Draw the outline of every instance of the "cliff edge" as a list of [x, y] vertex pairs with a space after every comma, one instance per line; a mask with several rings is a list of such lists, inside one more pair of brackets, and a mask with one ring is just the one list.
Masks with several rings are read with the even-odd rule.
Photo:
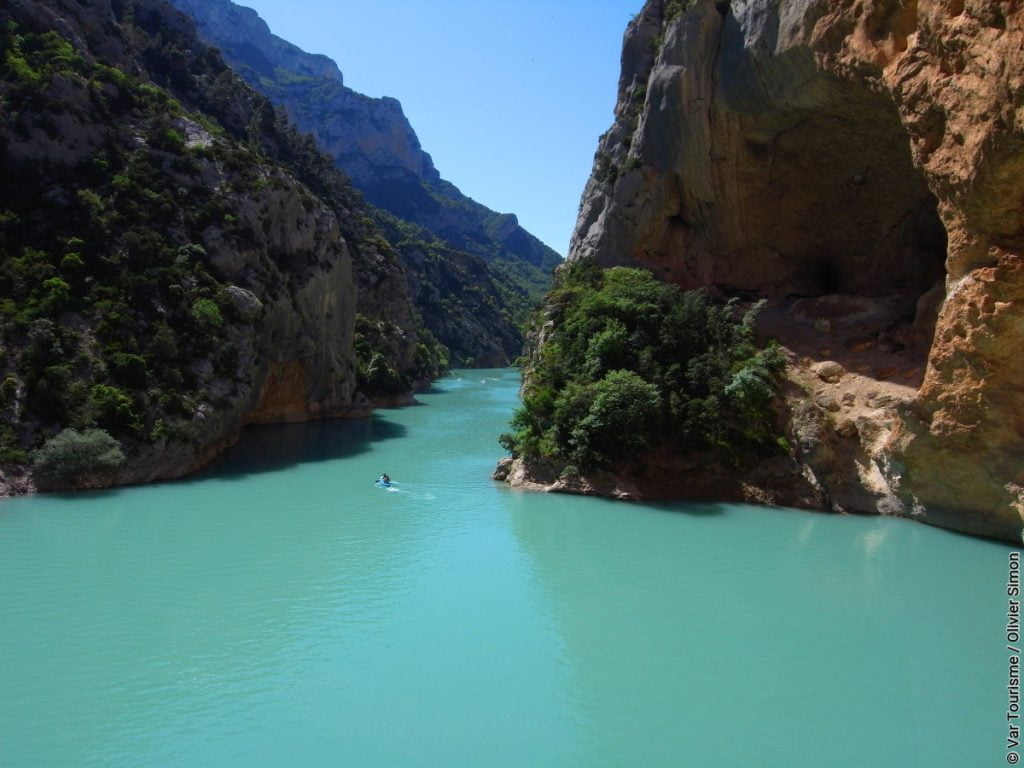
[[[32, 478], [16, 469], [49, 451], [48, 471], [33, 477], [40, 488], [93, 487], [183, 476], [214, 457], [249, 423], [365, 415], [374, 402], [395, 400], [439, 372], [437, 341], [423, 336], [401, 264], [349, 183], [315, 147], [229, 70], [219, 56], [199, 40], [188, 18], [159, 0], [123, 4], [106, 0], [18, 0], [0, 7], [0, 167], [0, 465], [13, 471], [0, 475], [0, 493], [30, 491]], [[87, 471], [95, 447], [120, 445], [96, 471]]]
[[643, 267], [668, 282], [745, 300], [767, 298], [761, 329], [781, 341], [788, 354], [785, 413], [793, 460], [820, 491], [820, 507], [839, 511], [903, 514], [957, 530], [1020, 542], [1024, 509], [1024, 361], [1017, 353], [1024, 341], [1024, 150], [1024, 11], [1010, 2], [750, 0], [684, 2], [651, 0], [630, 24], [625, 36], [615, 124], [600, 140], [568, 260]]

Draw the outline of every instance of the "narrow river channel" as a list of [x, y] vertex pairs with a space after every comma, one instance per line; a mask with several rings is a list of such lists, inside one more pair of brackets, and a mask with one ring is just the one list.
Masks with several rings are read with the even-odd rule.
[[[0, 763], [8, 768], [50, 766], [689, 766], [966, 768], [1006, 763], [1008, 556], [1017, 549], [897, 519], [839, 516], [733, 505], [637, 504], [513, 491], [488, 479], [501, 450], [496, 441], [518, 400], [516, 371], [457, 371], [418, 396], [421, 405], [381, 411], [368, 420], [251, 428], [237, 447], [206, 472], [183, 481], [107, 491], [6, 500], [0, 505]], [[373, 484], [386, 471], [398, 483], [391, 491]]]

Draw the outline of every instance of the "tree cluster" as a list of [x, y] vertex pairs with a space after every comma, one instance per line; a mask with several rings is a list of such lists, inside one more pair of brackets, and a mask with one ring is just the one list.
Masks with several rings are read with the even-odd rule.
[[783, 357], [776, 344], [758, 344], [753, 324], [759, 304], [743, 310], [736, 301], [716, 302], [702, 291], [682, 291], [676, 286], [659, 282], [645, 270], [614, 268], [603, 271], [588, 263], [577, 263], [561, 271], [557, 285], [548, 298], [542, 344], [533, 352], [521, 407], [512, 418], [512, 432], [501, 436], [502, 445], [514, 455], [552, 458], [585, 470], [631, 464], [663, 448], [676, 453], [702, 453], [710, 460], [734, 464], [785, 448], [785, 439], [777, 435], [774, 401]]

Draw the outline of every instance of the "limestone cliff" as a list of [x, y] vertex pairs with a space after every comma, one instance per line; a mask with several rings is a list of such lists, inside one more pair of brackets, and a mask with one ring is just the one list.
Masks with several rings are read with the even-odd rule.
[[[14, 465], [64, 427], [101, 427], [118, 438], [129, 459], [120, 469], [97, 474], [37, 479], [48, 487], [107, 485], [181, 476], [214, 457], [248, 423], [365, 414], [376, 398], [395, 398], [437, 372], [427, 359], [401, 264], [348, 183], [322, 154], [227, 68], [219, 56], [199, 40], [189, 19], [160, 0], [13, 0], [0, 8], [5, 33], [0, 50], [0, 465]], [[359, 318], [375, 328], [377, 359], [361, 360], [354, 345]], [[0, 474], [0, 492], [29, 486], [29, 480]]]
[[263, 20], [253, 11], [226, 0], [173, 0], [174, 4], [194, 17], [202, 37], [222, 50], [228, 62], [255, 88], [285, 109], [301, 129], [314, 135], [320, 147], [331, 155], [371, 203], [426, 230], [450, 247], [481, 258], [489, 264], [512, 265], [513, 270], [498, 269], [497, 277], [533, 288], [547, 288], [550, 272], [560, 261], [560, 256], [520, 226], [514, 214], [498, 214], [462, 194], [456, 186], [442, 178], [419, 141], [396, 98], [371, 98], [346, 87], [335, 63], [322, 56], [310, 55], [272, 34]]
[[1020, 541], [1024, 508], [1024, 362], [1018, 353], [1024, 342], [1024, 125], [1024, 12], [1017, 3], [982, 0], [841, 0], [699, 0], [692, 2], [650, 0], [629, 26], [625, 37], [615, 125], [602, 137], [568, 258], [592, 257], [599, 265], [640, 265], [687, 288], [705, 287], [721, 295], [770, 298], [763, 326], [790, 350], [788, 413], [795, 461], [820, 489], [825, 506], [835, 510], [894, 513], [973, 533]]

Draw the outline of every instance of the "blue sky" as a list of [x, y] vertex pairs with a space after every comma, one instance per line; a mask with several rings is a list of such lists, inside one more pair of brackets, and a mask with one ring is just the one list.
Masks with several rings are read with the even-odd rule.
[[235, 0], [258, 11], [274, 33], [310, 52], [326, 54], [337, 62], [349, 87], [371, 96], [398, 97], [424, 149], [431, 154], [440, 173], [469, 196], [497, 211], [516, 213], [523, 226], [564, 256], [600, 135], [612, 124], [622, 37], [629, 19], [642, 8], [643, 0], [279, 0]]

